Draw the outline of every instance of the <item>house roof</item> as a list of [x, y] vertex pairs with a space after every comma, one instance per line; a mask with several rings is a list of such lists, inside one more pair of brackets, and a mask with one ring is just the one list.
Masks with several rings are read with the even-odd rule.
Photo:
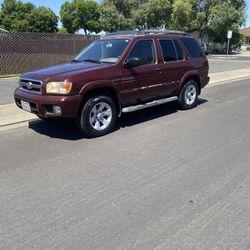
[[243, 28], [245, 29], [241, 29], [240, 32], [240, 33], [246, 37], [250, 37], [250, 28]]

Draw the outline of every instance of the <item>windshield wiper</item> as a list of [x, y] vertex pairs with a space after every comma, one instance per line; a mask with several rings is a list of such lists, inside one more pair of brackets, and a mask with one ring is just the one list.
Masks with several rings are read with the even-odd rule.
[[84, 59], [83, 62], [88, 62], [101, 64], [103, 63], [99, 60], [91, 59]]
[[80, 63], [81, 61], [74, 59], [69, 62], [73, 62]]

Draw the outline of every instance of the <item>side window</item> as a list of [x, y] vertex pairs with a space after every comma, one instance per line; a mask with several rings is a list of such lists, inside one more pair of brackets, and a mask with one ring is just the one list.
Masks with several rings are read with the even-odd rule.
[[140, 58], [142, 61], [142, 65], [154, 64], [156, 61], [155, 49], [154, 44], [152, 40], [141, 40], [137, 42], [136, 42], [135, 46], [132, 49], [129, 54], [127, 58], [128, 59], [135, 57]]
[[183, 60], [184, 58], [182, 49], [178, 42], [175, 40], [174, 41], [174, 42], [176, 50], [178, 60]]
[[182, 41], [189, 52], [192, 58], [203, 58], [204, 56], [203, 50], [202, 49], [200, 45], [197, 40], [196, 40], [193, 38], [188, 37], [186, 38], [182, 38]]
[[160, 44], [162, 51], [164, 59], [164, 62], [176, 61], [177, 59], [176, 51], [174, 45], [173, 41], [171, 40], [160, 40]]

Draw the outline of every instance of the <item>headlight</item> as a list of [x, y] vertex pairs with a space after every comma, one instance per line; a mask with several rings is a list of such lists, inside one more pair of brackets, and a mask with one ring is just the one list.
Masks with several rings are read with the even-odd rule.
[[67, 81], [66, 79], [64, 82], [49, 82], [46, 86], [46, 91], [47, 93], [62, 94], [67, 94], [71, 91], [72, 85], [72, 83]]

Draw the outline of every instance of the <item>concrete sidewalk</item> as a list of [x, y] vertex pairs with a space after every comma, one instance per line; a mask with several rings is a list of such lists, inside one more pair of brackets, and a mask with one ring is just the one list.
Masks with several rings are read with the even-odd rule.
[[234, 70], [221, 72], [210, 74], [210, 81], [209, 85], [220, 84], [225, 82], [229, 82], [238, 80], [248, 78], [250, 77], [250, 68], [246, 68], [244, 69]]
[[22, 123], [23, 122], [33, 120], [37, 118], [37, 116], [28, 112], [22, 110], [16, 106], [16, 104], [12, 103], [14, 104], [10, 104], [0, 105], [0, 127], [4, 126], [11, 125], [18, 123]]
[[229, 55], [223, 54], [210, 54], [209, 57], [226, 57], [224, 58], [230, 57], [228, 58], [233, 57], [250, 57], [250, 51], [244, 51], [240, 53], [230, 54]]
[[[15, 103], [11, 104], [0, 105], [0, 131], [3, 130], [7, 129], [9, 126], [17, 124], [26, 124], [23, 122], [26, 122], [37, 119], [37, 116], [35, 115], [22, 110], [16, 107]], [[218, 84], [222, 84], [228, 82], [230, 82], [247, 78], [250, 78], [250, 68], [246, 68], [246, 69], [235, 70], [229, 71], [210, 74], [210, 86]]]

